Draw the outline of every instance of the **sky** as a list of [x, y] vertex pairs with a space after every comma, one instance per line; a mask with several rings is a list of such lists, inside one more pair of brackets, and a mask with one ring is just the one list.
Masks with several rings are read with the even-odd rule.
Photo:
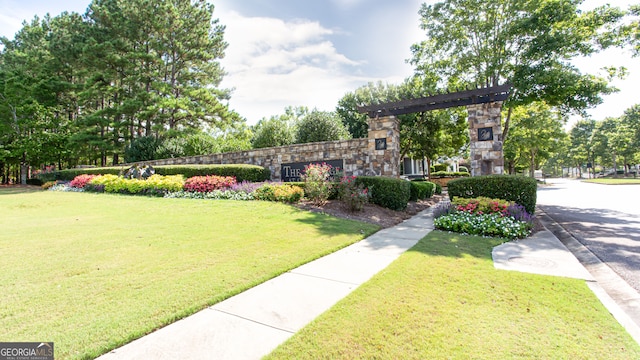
[[[405, 61], [411, 57], [410, 46], [424, 39], [424, 33], [420, 30], [418, 11], [423, 0], [214, 0], [215, 9], [214, 14], [226, 28], [224, 38], [230, 44], [221, 63], [227, 73], [221, 87], [234, 88], [229, 105], [252, 125], [262, 118], [282, 114], [286, 106], [303, 106], [329, 111], [334, 110], [339, 99], [369, 82], [399, 83], [412, 74], [413, 68]], [[632, 58], [628, 50], [613, 49], [589, 58], [575, 60], [574, 64], [584, 73], [599, 74], [603, 66], [624, 66], [630, 71], [626, 79], [612, 82], [621, 92], [604, 97], [604, 103], [587, 112], [595, 119], [620, 116], [628, 108], [640, 102], [637, 93], [640, 82], [640, 58]], [[11, 38], [21, 27], [22, 21], [49, 13], [54, 16], [64, 11], [84, 13], [91, 0], [0, 0], [0, 36]], [[611, 0], [613, 5], [625, 8], [631, 3], [639, 3], [639, 0]], [[600, 0], [585, 0], [584, 9], [607, 3]], [[436, 0], [425, 0], [432, 3]]]

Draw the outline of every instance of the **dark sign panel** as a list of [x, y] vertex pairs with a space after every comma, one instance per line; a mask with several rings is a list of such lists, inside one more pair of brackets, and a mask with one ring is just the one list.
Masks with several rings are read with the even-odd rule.
[[281, 180], [284, 182], [297, 182], [302, 181], [301, 176], [304, 172], [305, 166], [312, 164], [326, 164], [332, 167], [331, 173], [332, 177], [339, 173], [343, 172], [344, 164], [344, 160], [340, 159], [341, 160], [331, 160], [321, 161], [305, 162], [282, 164], [281, 167]]
[[386, 150], [387, 148], [387, 139], [385, 138], [376, 138], [375, 141], [375, 150]]
[[488, 127], [484, 128], [479, 128], [478, 131], [478, 141], [489, 141], [493, 140], [493, 128], [491, 127]]

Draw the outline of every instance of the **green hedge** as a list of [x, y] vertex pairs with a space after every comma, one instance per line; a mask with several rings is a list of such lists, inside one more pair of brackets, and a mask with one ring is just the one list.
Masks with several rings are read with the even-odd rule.
[[[154, 166], [157, 175], [182, 175], [186, 178], [197, 176], [217, 175], [218, 176], [235, 176], [238, 182], [246, 181], [255, 182], [260, 182], [269, 180], [271, 176], [270, 170], [263, 167], [251, 165], [215, 165], [178, 165]], [[38, 175], [38, 178], [44, 182], [57, 180], [70, 181], [77, 176], [83, 174], [90, 174], [103, 175], [110, 174], [117, 175], [127, 170], [129, 167], [120, 167], [86, 168], [62, 170], [51, 173]]]
[[457, 197], [469, 198], [486, 197], [511, 201], [515, 202], [525, 207], [526, 211], [533, 215], [535, 211], [537, 196], [537, 183], [535, 179], [521, 176], [499, 175], [491, 175], [487, 176], [482, 176], [456, 179], [448, 182], [448, 191], [450, 199]]
[[271, 176], [270, 170], [260, 166], [240, 164], [236, 165], [215, 165], [186, 165], [160, 166], [154, 167], [157, 173], [163, 175], [175, 175], [182, 174], [187, 178], [195, 176], [217, 175], [218, 176], [235, 176], [238, 183], [244, 181], [255, 182], [261, 182], [270, 180]]
[[431, 182], [425, 181], [410, 181], [411, 189], [410, 200], [413, 201], [422, 200], [430, 198], [433, 196], [436, 190], [436, 184]]
[[408, 181], [400, 179], [385, 177], [360, 176], [356, 178], [356, 185], [360, 184], [369, 189], [371, 196], [370, 202], [393, 210], [403, 210], [406, 208], [411, 195], [411, 183]]
[[436, 178], [449, 177], [468, 177], [471, 175], [467, 172], [455, 172], [437, 171], [439, 172], [434, 172], [430, 174], [430, 177]]

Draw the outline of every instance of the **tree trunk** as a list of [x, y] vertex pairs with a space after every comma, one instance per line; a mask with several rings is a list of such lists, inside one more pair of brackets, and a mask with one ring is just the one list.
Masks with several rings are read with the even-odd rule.
[[20, 184], [25, 185], [26, 185], [26, 182], [28, 174], [28, 165], [26, 159], [26, 153], [23, 153], [22, 158], [20, 164]]
[[503, 143], [506, 141], [508, 134], [510, 122], [510, 120], [512, 113], [512, 107], [510, 107], [508, 108], [507, 117], [505, 118], [505, 122], [503, 128], [502, 135], [502, 139]]
[[531, 149], [530, 152], [530, 173], [532, 178], [535, 178], [535, 161], [536, 151], [533, 149]]

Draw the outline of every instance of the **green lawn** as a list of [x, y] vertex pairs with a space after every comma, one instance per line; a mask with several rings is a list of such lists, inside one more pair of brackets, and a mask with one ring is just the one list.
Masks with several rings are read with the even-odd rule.
[[208, 201], [121, 196], [100, 194], [18, 191], [14, 188], [0, 188], [0, 341], [54, 341], [57, 359], [74, 358], [92, 358], [302, 264], [355, 242], [377, 230], [375, 226], [304, 211], [281, 204], [262, 202]]
[[588, 288], [584, 281], [495, 270], [491, 258], [491, 249], [503, 241], [434, 231], [387, 268], [291, 338], [272, 353], [267, 359], [640, 359], [640, 348], [608, 312]]
[[633, 185], [640, 184], [640, 178], [601, 178], [599, 179], [595, 179], [583, 180], [584, 182], [601, 184], [612, 185]]

